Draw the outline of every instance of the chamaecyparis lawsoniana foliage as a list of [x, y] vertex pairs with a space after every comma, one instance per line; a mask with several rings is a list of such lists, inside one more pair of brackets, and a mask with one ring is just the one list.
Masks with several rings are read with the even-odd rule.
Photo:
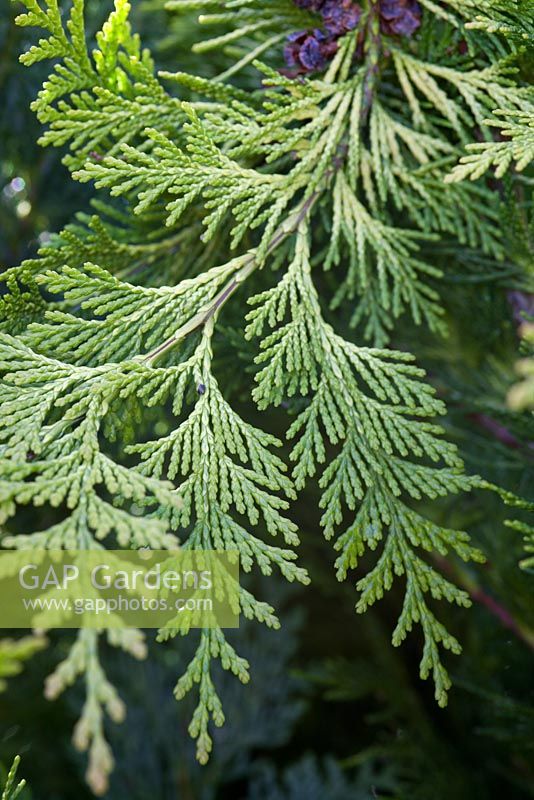
[[2, 791], [1, 800], [16, 800], [24, 788], [26, 784], [25, 780], [23, 779], [17, 782], [16, 777], [17, 772], [20, 761], [20, 757], [16, 756], [7, 776], [5, 784]]
[[0, 692], [5, 691], [8, 685], [8, 679], [20, 673], [24, 667], [24, 662], [32, 658], [34, 654], [46, 646], [46, 639], [41, 635], [31, 635], [16, 639], [4, 639], [0, 640]]
[[[389, 347], [401, 319], [428, 335], [447, 336], [448, 322], [442, 287], [447, 265], [432, 250], [451, 243], [488, 258], [497, 270], [505, 255], [498, 196], [485, 179], [490, 168], [500, 177], [514, 162], [520, 171], [532, 157], [532, 93], [516, 76], [517, 47], [533, 33], [527, 4], [510, 0], [337, 3], [317, 0], [170, 0], [170, 11], [202, 13], [202, 22], [216, 27], [193, 45], [198, 72], [159, 72], [129, 24], [130, 3], [118, 0], [91, 47], [86, 41], [83, 0], [74, 0], [64, 15], [55, 0], [25, 0], [17, 24], [39, 28], [41, 38], [21, 57], [27, 65], [50, 58], [54, 67], [32, 107], [44, 126], [41, 144], [62, 147], [73, 178], [109, 192], [31, 261], [6, 271], [2, 336], [1, 509], [7, 523], [24, 504], [61, 509], [61, 519], [44, 530], [4, 537], [6, 547], [94, 547], [113, 540], [123, 547], [170, 547], [239, 549], [243, 568], [308, 583], [306, 569], [296, 563], [299, 539], [289, 506], [309, 483], [319, 484], [324, 535], [335, 543], [337, 579], [344, 580], [368, 551], [378, 551], [373, 568], [357, 582], [357, 611], [364, 612], [401, 579], [406, 588], [392, 642], [398, 646], [416, 625], [422, 630], [421, 678], [433, 677], [437, 702], [444, 706], [450, 684], [440, 651], [460, 652], [460, 644], [436, 617], [439, 600], [469, 606], [469, 596], [439, 573], [435, 556], [483, 561], [466, 532], [442, 527], [425, 514], [431, 501], [483, 485], [465, 473], [460, 455], [436, 421], [446, 408], [411, 354]], [[67, 658], [47, 681], [47, 696], [54, 697], [83, 674], [88, 696], [74, 736], [77, 746], [90, 751], [88, 778], [95, 792], [104, 792], [113, 758], [104, 737], [104, 712], [120, 722], [124, 707], [98, 660], [98, 633], [82, 630]], [[211, 749], [209, 724], [222, 725], [225, 717], [212, 675], [212, 661], [248, 682], [248, 666], [221, 630], [206, 630], [175, 692], [179, 699], [197, 686], [199, 701], [189, 728], [204, 763]], [[219, 332], [230, 308], [238, 317], [256, 367], [252, 401], [264, 412], [261, 429], [247, 422], [217, 369], [218, 359], [235, 344]], [[242, 588], [241, 613], [270, 626], [279, 625], [273, 608]], [[269, 407], [288, 409], [289, 460], [276, 453], [282, 443], [269, 432]], [[145, 648], [140, 631], [110, 632], [110, 642], [141, 658]], [[218, 75], [201, 63], [214, 53], [226, 66]], [[494, 141], [497, 123], [505, 140]]]

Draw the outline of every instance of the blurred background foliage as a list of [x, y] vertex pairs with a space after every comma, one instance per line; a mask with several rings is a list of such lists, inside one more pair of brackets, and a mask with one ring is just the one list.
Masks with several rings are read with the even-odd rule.
[[[354, 589], [332, 581], [332, 554], [318, 532], [317, 503], [304, 496], [293, 512], [302, 532], [302, 557], [313, 578], [313, 589], [289, 588], [271, 578], [262, 588], [264, 595], [282, 610], [283, 631], [275, 632], [245, 624], [235, 635], [241, 651], [251, 662], [253, 682], [245, 688], [219, 675], [228, 724], [216, 732], [213, 757], [207, 767], [197, 766], [186, 730], [191, 709], [172, 700], [172, 687], [195, 642], [178, 640], [150, 648], [148, 660], [135, 665], [117, 650], [107, 652], [107, 668], [128, 706], [127, 722], [108, 731], [117, 762], [107, 797], [113, 800], [354, 800], [380, 798], [415, 800], [534, 798], [533, 570], [518, 569], [523, 552], [521, 534], [504, 525], [511, 511], [486, 493], [444, 502], [441, 513], [451, 526], [466, 527], [488, 555], [488, 565], [473, 569], [451, 562], [444, 566], [473, 595], [474, 608], [463, 612], [442, 609], [464, 646], [463, 656], [451, 663], [454, 688], [445, 711], [436, 707], [431, 690], [417, 679], [417, 642], [395, 651], [389, 642], [399, 598], [394, 595], [361, 618], [354, 615]], [[515, 263], [532, 263], [530, 208], [524, 198], [533, 176], [527, 174], [520, 183], [508, 178], [495, 188], [509, 198], [509, 258], [488, 281], [487, 263], [459, 251], [433, 252], [433, 258], [454, 259], [458, 269], [448, 280], [462, 283], [466, 291], [450, 293], [449, 313], [455, 325], [449, 340], [417, 342], [430, 374], [439, 362], [440, 391], [449, 406], [448, 432], [458, 441], [469, 469], [523, 496], [534, 497], [534, 425], [529, 412], [511, 412], [506, 405], [519, 349]], [[0, 268], [13, 265], [28, 257], [73, 218], [73, 212], [90, 208], [91, 188], [71, 181], [57, 151], [38, 146], [39, 126], [29, 106], [47, 72], [47, 64], [28, 71], [17, 62], [30, 34], [13, 25], [14, 10], [8, 0], [0, 0]], [[5, 775], [16, 752], [22, 755], [21, 773], [32, 788], [22, 790], [21, 800], [82, 800], [91, 796], [83, 780], [84, 758], [73, 750], [70, 735], [80, 700], [75, 688], [53, 704], [42, 697], [43, 680], [65, 653], [68, 632], [50, 634], [47, 649], [41, 636], [15, 640], [8, 631], [0, 649], [0, 760]], [[162, 68], [182, 69], [180, 59], [194, 36], [196, 22], [169, 19], [160, 0], [134, 3], [133, 22]], [[90, 31], [100, 25], [109, 8], [98, 0], [88, 3]], [[198, 55], [195, 70], [208, 74], [221, 70], [213, 53], [208, 60]], [[413, 331], [400, 329], [394, 345], [409, 348]], [[284, 415], [272, 412], [272, 431], [283, 430]], [[233, 330], [230, 313], [224, 335], [240, 337], [237, 320]], [[248, 387], [241, 382], [236, 391], [246, 395]], [[223, 370], [231, 381], [238, 369]]]

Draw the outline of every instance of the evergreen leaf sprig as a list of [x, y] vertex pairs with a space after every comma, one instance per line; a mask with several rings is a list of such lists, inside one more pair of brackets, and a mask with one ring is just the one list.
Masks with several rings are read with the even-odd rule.
[[6, 782], [2, 794], [2, 800], [15, 800], [19, 796], [26, 785], [26, 781], [23, 779], [16, 783], [16, 775], [20, 761], [20, 756], [17, 755], [15, 758], [7, 776]]
[[[359, 568], [357, 611], [364, 612], [402, 579], [406, 591], [392, 643], [399, 645], [416, 625], [422, 630], [421, 678], [433, 677], [436, 701], [444, 706], [450, 685], [440, 648], [459, 654], [460, 644], [433, 613], [434, 599], [468, 607], [470, 598], [437, 570], [437, 557], [484, 560], [467, 533], [437, 524], [430, 509], [434, 500], [484, 486], [466, 473], [460, 455], [436, 421], [446, 407], [410, 353], [386, 348], [401, 322], [441, 337], [448, 331], [442, 285], [454, 268], [429, 250], [440, 247], [486, 257], [495, 267], [504, 257], [500, 197], [481, 179], [489, 166], [527, 165], [530, 100], [514, 69], [515, 49], [502, 47], [502, 24], [523, 27], [521, 2], [422, 0], [408, 22], [393, 29], [379, 0], [352, 9], [351, 22], [334, 36], [300, 31], [321, 22], [291, 0], [173, 0], [171, 11], [208, 11], [201, 21], [221, 27], [222, 33], [195, 43], [197, 53], [219, 50], [229, 66], [216, 77], [167, 71], [159, 73], [129, 24], [129, 2], [118, 0], [88, 53], [82, 0], [74, 0], [65, 25], [56, 0], [22, 0], [27, 10], [17, 21], [47, 33], [23, 58], [26, 64], [50, 58], [56, 63], [33, 107], [47, 128], [41, 143], [70, 149], [66, 160], [75, 178], [109, 191], [114, 201], [95, 200], [95, 213], [64, 229], [37, 258], [6, 271], [6, 320], [1, 340], [0, 501], [6, 524], [25, 505], [57, 509], [57, 521], [45, 530], [5, 536], [3, 545], [96, 548], [115, 541], [122, 547], [182, 548], [238, 550], [244, 571], [279, 572], [288, 580], [308, 584], [307, 572], [295, 563], [299, 540], [289, 505], [311, 480], [318, 484], [325, 538], [334, 540], [338, 580]], [[48, 683], [50, 697], [84, 675], [87, 699], [74, 738], [89, 754], [88, 780], [103, 793], [113, 760], [102, 729], [105, 709], [118, 722], [124, 710], [98, 659], [99, 633], [84, 631]], [[202, 764], [212, 749], [210, 727], [225, 722], [212, 665], [215, 661], [245, 684], [249, 667], [220, 629], [201, 631], [197, 649], [174, 690], [179, 699], [195, 688], [199, 699], [190, 726]], [[231, 311], [246, 328], [244, 337], [257, 343], [253, 400], [260, 410], [280, 406], [292, 415], [287, 434], [291, 454], [284, 460], [281, 440], [241, 414], [218, 369], [219, 351], [236, 355], [218, 320]], [[238, 609], [247, 617], [277, 628], [275, 610], [242, 586]], [[136, 657], [145, 655], [139, 632], [108, 637]], [[495, 108], [511, 125], [507, 147], [493, 141]], [[473, 138], [483, 139], [468, 160], [447, 177]], [[324, 42], [329, 49], [303, 61], [300, 49]], [[379, 550], [375, 565], [362, 575], [363, 555]], [[447, 47], [424, 47], [431, 33]], [[476, 36], [493, 45], [475, 51]], [[161, 639], [184, 631], [163, 630]]]
[[32, 105], [40, 122], [49, 126], [39, 141], [44, 145], [62, 146], [68, 143], [72, 153], [65, 157], [65, 163], [72, 168], [81, 165], [87, 157], [98, 158], [102, 152], [110, 152], [121, 142], [131, 142], [145, 127], [157, 123], [173, 127], [183, 118], [178, 105], [165, 91], [154, 75], [154, 66], [148, 50], [141, 50], [139, 35], [132, 34], [128, 18], [131, 8], [129, 0], [117, 0], [115, 7], [96, 36], [97, 47], [92, 53], [88, 53], [84, 20], [84, 0], [74, 0], [65, 24], [57, 0], [46, 0], [42, 6], [37, 0], [31, 0], [23, 5], [29, 10], [16, 18], [17, 25], [37, 27], [45, 31], [48, 38], [42, 38], [20, 58], [28, 67], [39, 61], [53, 59], [57, 61], [51, 74]]
[[449, 182], [459, 182], [467, 179], [476, 180], [493, 167], [496, 178], [502, 178], [512, 165], [521, 173], [534, 159], [534, 94], [532, 90], [524, 102], [523, 108], [518, 110], [496, 109], [492, 118], [486, 120], [486, 124], [498, 130], [501, 141], [468, 144], [467, 148], [470, 154], [461, 157], [460, 162], [446, 179]]
[[[415, 547], [445, 555], [450, 549], [465, 560], [483, 560], [482, 554], [470, 545], [468, 534], [438, 527], [408, 507], [404, 498], [439, 497], [450, 492], [469, 491], [473, 482], [462, 473], [462, 464], [454, 447], [439, 438], [442, 429], [428, 420], [444, 411], [442, 403], [434, 398], [431, 387], [421, 382], [424, 372], [413, 366], [407, 354], [359, 347], [341, 338], [323, 319], [317, 293], [311, 278], [309, 232], [303, 223], [298, 233], [294, 257], [287, 273], [277, 287], [250, 300], [256, 308], [249, 314], [248, 336], [261, 334], [265, 325], [276, 330], [262, 340], [256, 388], [253, 395], [260, 408], [298, 394], [311, 397], [309, 405], [298, 415], [288, 431], [289, 438], [297, 440], [291, 455], [296, 488], [300, 490], [326, 460], [327, 444], [337, 446], [338, 454], [324, 469], [318, 483], [323, 491], [320, 503], [325, 537], [330, 540], [349, 512], [355, 518], [335, 542], [337, 578], [343, 581], [350, 569], [355, 569], [366, 549], [374, 550], [382, 544], [382, 554], [375, 568], [356, 584], [361, 594], [356, 610], [363, 612], [390, 589], [395, 576], [406, 576], [407, 586], [403, 611], [392, 639], [397, 646], [417, 622], [422, 625], [426, 644], [420, 670], [423, 679], [433, 674], [438, 704], [445, 704], [449, 681], [438, 656], [438, 644], [459, 653], [459, 644], [431, 614], [423, 595], [464, 605], [471, 604], [465, 592], [458, 590], [416, 554]], [[282, 325], [287, 313], [291, 319]]]

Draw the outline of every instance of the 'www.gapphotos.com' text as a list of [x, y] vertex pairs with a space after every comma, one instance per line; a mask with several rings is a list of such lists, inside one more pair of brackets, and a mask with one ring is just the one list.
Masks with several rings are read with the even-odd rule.
[[163, 612], [167, 611], [188, 612], [209, 612], [213, 610], [213, 601], [209, 598], [179, 598], [170, 602], [165, 598], [128, 598], [120, 596], [116, 598], [77, 598], [73, 599], [61, 598], [23, 598], [22, 602], [26, 611], [62, 611], [66, 613], [82, 614], [86, 613], [99, 614], [108, 614], [137, 611], [142, 612]]

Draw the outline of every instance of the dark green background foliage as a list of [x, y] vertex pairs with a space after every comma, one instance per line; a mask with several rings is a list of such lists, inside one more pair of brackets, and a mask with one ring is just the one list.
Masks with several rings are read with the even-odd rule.
[[[383, 602], [356, 617], [354, 584], [371, 570], [377, 558], [367, 552], [348, 582], [334, 580], [335, 554], [320, 532], [319, 488], [310, 481], [291, 505], [290, 517], [300, 530], [299, 563], [307, 567], [312, 585], [288, 584], [278, 577], [247, 576], [245, 586], [277, 609], [283, 627], [274, 631], [249, 621], [228, 637], [236, 651], [250, 662], [252, 681], [245, 687], [216, 664], [212, 674], [228, 721], [212, 731], [213, 749], [208, 765], [198, 765], [188, 728], [196, 701], [189, 695], [177, 704], [172, 689], [195, 655], [196, 635], [158, 643], [148, 635], [148, 658], [138, 661], [107, 643], [100, 644], [100, 662], [128, 708], [126, 722], [105, 721], [105, 732], [116, 760], [106, 796], [113, 800], [277, 800], [461, 800], [534, 797], [533, 570], [518, 568], [524, 553], [521, 533], [505, 524], [510, 517], [529, 523], [521, 508], [514, 515], [497, 493], [480, 490], [417, 503], [418, 512], [449, 529], [467, 530], [488, 561], [483, 565], [438, 555], [430, 562], [474, 600], [470, 610], [442, 603], [440, 621], [459, 639], [464, 650], [459, 658], [446, 657], [452, 683], [447, 708], [438, 708], [430, 685], [417, 678], [423, 636], [416, 630], [399, 649], [389, 641], [403, 603], [404, 587], [398, 580]], [[514, 300], [532, 298], [532, 166], [521, 171], [486, 172], [479, 183], [497, 212], [489, 228], [498, 232], [498, 247], [463, 242], [450, 229], [437, 241], [422, 241], [418, 258], [445, 273], [430, 284], [438, 288], [449, 330], [448, 338], [415, 325], [407, 313], [393, 323], [389, 346], [414, 353], [448, 411], [442, 423], [448, 439], [457, 445], [467, 473], [526, 499], [534, 496], [534, 422], [529, 410], [511, 411], [505, 402], [521, 350]], [[47, 61], [23, 68], [17, 57], [37, 40], [34, 29], [14, 26], [14, 6], [0, 0], [0, 268], [7, 270], [36, 255], [69, 222], [84, 242], [90, 213], [99, 212], [116, 239], [131, 245], [164, 239], [181, 228], [162, 234], [165, 209], [160, 201], [136, 219], [131, 196], [110, 198], [106, 190], [73, 180], [62, 160], [68, 148], [41, 147], [36, 143], [45, 128], [28, 107], [51, 70]], [[21, 800], [80, 800], [93, 796], [85, 782], [86, 756], [73, 748], [70, 736], [85, 699], [83, 686], [76, 684], [52, 703], [43, 697], [42, 684], [73, 645], [69, 632], [49, 632], [47, 638], [0, 650], [0, 678], [8, 681], [0, 696], [0, 759], [6, 773], [16, 752], [23, 756], [19, 773], [29, 780]], [[213, 78], [255, 45], [254, 36], [222, 49], [191, 53], [191, 45], [208, 36], [194, 13], [175, 16], [158, 0], [133, 3], [131, 22], [159, 68]], [[256, 345], [243, 337], [243, 308], [228, 302], [216, 327], [214, 370], [225, 398], [245, 421], [284, 440], [289, 418], [303, 409], [300, 398], [260, 413], [253, 403]], [[471, 3], [473, 13], [510, 8], [495, 15], [507, 30], [491, 34], [494, 59], [512, 53], [517, 84], [525, 85], [533, 74], [532, 19], [527, 3]], [[153, 260], [122, 263], [119, 251], [114, 272], [136, 285], [167, 285], [183, 278], [173, 246], [156, 248]], [[315, 269], [314, 276], [325, 317], [348, 341], [363, 343], [365, 323], [351, 327], [355, 301], [331, 309], [323, 299], [338, 290], [339, 272]], [[195, 206], [187, 211], [185, 244], [196, 258], [193, 274], [226, 261], [229, 243], [224, 229], [207, 245], [200, 240], [200, 210]], [[41, 290], [18, 279], [8, 290], [30, 292], [12, 313], [7, 299], [5, 332], [23, 334], [29, 321], [43, 322], [43, 301], [55, 302], [54, 285]], [[452, 32], [426, 9], [417, 40], [418, 54], [430, 61], [449, 58], [466, 32]], [[21, 508], [4, 532], [10, 535], [44, 530], [65, 518], [65, 508]], [[168, 433], [174, 423], [169, 408], [151, 408], [131, 425], [130, 440], [138, 443]], [[86, 1], [86, 25], [90, 42], [109, 14], [108, 2]], [[324, 262], [331, 234], [326, 203], [317, 214], [316, 262]], [[235, 86], [251, 95], [261, 87], [261, 74], [250, 64], [232, 79]], [[282, 39], [260, 57], [275, 70], [283, 66]], [[266, 269], [255, 276], [255, 293], [271, 288], [273, 275]], [[470, 47], [490, 47], [485, 33], [474, 30]], [[259, 244], [257, 233], [248, 230], [238, 252]], [[198, 103], [195, 85], [184, 85], [178, 96]], [[289, 0], [272, 5], [298, 15]], [[406, 212], [396, 215], [394, 224], [403, 227]], [[43, 256], [55, 270], [53, 249]], [[470, 140], [478, 140], [480, 131], [472, 125]], [[290, 448], [286, 442], [280, 452], [287, 462]], [[523, 31], [507, 24], [522, 18]], [[88, 169], [99, 170], [101, 153]]]

